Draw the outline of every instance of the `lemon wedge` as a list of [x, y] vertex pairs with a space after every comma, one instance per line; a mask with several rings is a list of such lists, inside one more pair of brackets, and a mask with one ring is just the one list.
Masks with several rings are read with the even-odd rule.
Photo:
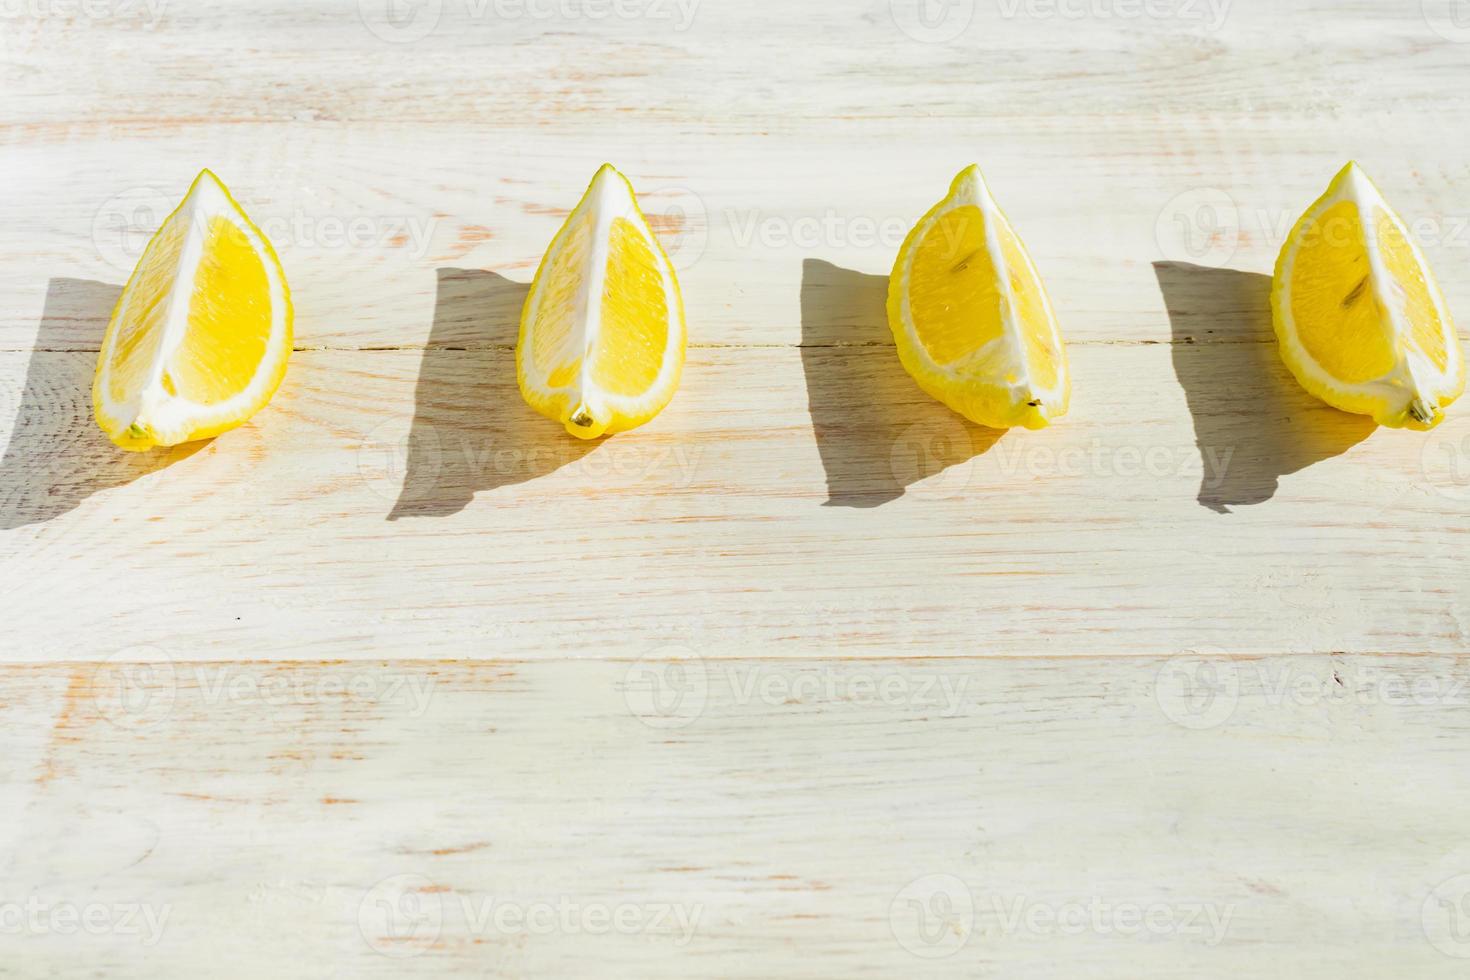
[[199, 174], [182, 203], [164, 222], [148, 244], [115, 306], [102, 346], [93, 386], [94, 413], [101, 429], [118, 446], [135, 452], [212, 437], [240, 425], [267, 404], [283, 379], [292, 344], [292, 309], [287, 282], [273, 249], [214, 174], [207, 170]]
[[901, 249], [889, 283], [888, 316], [902, 364], [925, 392], [977, 424], [994, 428], [1043, 428], [1068, 411], [1070, 384], [1066, 349], [1048, 296], [1028, 252], [993, 199], [979, 169], [973, 165], [956, 176], [947, 195], [918, 222]]
[[1277, 261], [1272, 296], [1273, 319], [1283, 360], [1307, 392], [1342, 410], [1372, 416], [1377, 423], [1393, 428], [1430, 429], [1442, 422], [1446, 409], [1464, 390], [1464, 362], [1454, 325], [1433, 273], [1399, 217], [1359, 166], [1350, 162], [1293, 229]]
[[518, 380], [523, 397], [534, 410], [562, 424], [569, 433], [584, 440], [629, 430], [651, 421], [669, 402], [677, 389], [685, 357], [686, 331], [683, 304], [674, 268], [639, 208], [630, 182], [611, 165], [604, 165], [550, 244], [538, 270], [524, 306], [516, 354]]

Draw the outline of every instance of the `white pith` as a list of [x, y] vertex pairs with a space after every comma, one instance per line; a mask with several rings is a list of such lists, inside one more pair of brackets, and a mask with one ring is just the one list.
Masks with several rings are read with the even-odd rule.
[[[1291, 344], [1298, 368], [1319, 386], [1351, 397], [1373, 398], [1391, 405], [1391, 414], [1406, 414], [1417, 400], [1430, 409], [1438, 409], [1441, 397], [1459, 389], [1463, 364], [1454, 325], [1443, 296], [1423, 254], [1399, 216], [1361, 169], [1352, 164], [1334, 183], [1327, 194], [1303, 217], [1287, 246], [1278, 285], [1278, 303], [1283, 329]], [[1312, 227], [1325, 212], [1342, 202], [1354, 203], [1367, 247], [1370, 287], [1380, 308], [1387, 313], [1393, 334], [1398, 340], [1399, 355], [1392, 371], [1370, 381], [1349, 383], [1330, 375], [1315, 359], [1300, 338], [1292, 309], [1293, 271], [1306, 236], [1300, 233]], [[1413, 328], [1406, 315], [1403, 289], [1387, 268], [1377, 242], [1379, 237], [1375, 219], [1379, 210], [1393, 222], [1424, 274], [1425, 283], [1440, 320], [1448, 357], [1445, 371], [1438, 369], [1413, 340]]]
[[[193, 433], [228, 425], [258, 408], [268, 396], [280, 361], [289, 354], [290, 333], [285, 324], [288, 307], [282, 273], [267, 244], [213, 175], [205, 171], [197, 178], [183, 202], [161, 225], [158, 234], [180, 221], [186, 224], [177, 267], [163, 304], [165, 313], [158, 328], [164, 332], [141, 386], [123, 403], [112, 398], [112, 358], [106, 350], [100, 359], [98, 389], [99, 410], [117, 426], [118, 435], [134, 428], [161, 446], [182, 443]], [[271, 331], [257, 372], [245, 389], [222, 402], [208, 407], [166, 390], [163, 381], [169, 361], [186, 336], [196, 272], [203, 258], [213, 218], [227, 219], [245, 235], [265, 269], [270, 298]], [[126, 322], [137, 294], [138, 277], [144, 263], [142, 259], [121, 296], [108, 337], [109, 347], [119, 325]]]
[[[631, 185], [616, 169], [605, 165], [595, 176], [585, 196], [573, 210], [550, 245], [526, 307], [525, 324], [532, 331], [540, 318], [554, 258], [565, 246], [567, 237], [586, 213], [591, 215], [590, 239], [573, 302], [571, 349], [580, 352], [578, 376], [568, 385], [551, 386], [545, 373], [536, 364], [529, 332], [517, 350], [519, 372], [528, 388], [547, 401], [565, 398], [570, 418], [585, 410], [602, 424], [641, 418], [663, 407], [676, 380], [685, 344], [683, 311], [673, 267], [637, 204]], [[619, 217], [630, 222], [648, 242], [659, 269], [668, 315], [666, 340], [657, 377], [648, 390], [636, 397], [603, 391], [592, 378], [592, 365], [603, 324], [603, 303], [613, 227]]]
[[[1029, 352], [1025, 341], [999, 231], [1003, 223], [1009, 225], [992, 196], [978, 168], [971, 165], [957, 177], [948, 196], [923, 219], [911, 235], [900, 273], [901, 321], [911, 349], [933, 373], [940, 374], [958, 384], [970, 380], [959, 368], [978, 354], [996, 345], [1003, 345], [1018, 368], [1014, 383], [998, 379], [990, 383], [1009, 391], [1013, 404], [1039, 400], [1049, 411], [1058, 408], [1065, 395], [1066, 375], [1059, 363], [1056, 381], [1052, 388], [1039, 388], [1033, 380]], [[919, 247], [942, 217], [957, 208], [974, 205], [983, 214], [985, 227], [985, 246], [994, 268], [1000, 272], [1002, 334], [952, 364], [938, 365], [920, 339], [912, 316], [910, 286], [913, 266]], [[1037, 283], [1047, 323], [1051, 347], [1059, 352], [1062, 348], [1061, 334], [1052, 305], [1030, 256], [1023, 246], [1020, 250], [1031, 281]]]

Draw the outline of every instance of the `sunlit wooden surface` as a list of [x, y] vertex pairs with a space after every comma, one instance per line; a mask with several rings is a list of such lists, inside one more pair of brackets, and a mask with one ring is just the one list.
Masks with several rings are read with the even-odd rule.
[[[720, 0], [94, 3], [35, 0], [0, 10], [0, 826], [0, 975], [226, 975], [1254, 977], [1461, 977], [1470, 954], [1470, 851], [1462, 844], [1470, 608], [1470, 409], [1429, 435], [1380, 430], [1310, 399], [1280, 366], [1269, 326], [1268, 276], [1285, 232], [1346, 159], [1358, 158], [1408, 220], [1462, 318], [1470, 315], [1470, 22], [1452, 1], [1105, 3]], [[107, 316], [148, 235], [204, 165], [217, 171], [277, 245], [296, 298], [298, 349], [277, 400], [251, 423], [208, 444], [121, 455], [94, 429], [87, 390]], [[604, 159], [626, 171], [681, 271], [692, 343], [681, 393], [649, 427], [595, 446], [576, 444], [520, 403], [511, 359], [518, 312], [543, 247]], [[887, 271], [906, 231], [967, 163], [978, 161], [1044, 274], [1069, 339], [1076, 389], [1072, 413], [1046, 433], [999, 433], [973, 428], [922, 395], [900, 368], [882, 315]], [[625, 928], [568, 925], [565, 904], [625, 915]], [[553, 924], [496, 923], [488, 898]]]

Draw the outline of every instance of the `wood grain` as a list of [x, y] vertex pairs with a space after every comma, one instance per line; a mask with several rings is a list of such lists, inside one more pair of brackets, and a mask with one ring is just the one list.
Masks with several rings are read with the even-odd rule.
[[[605, 158], [629, 173], [681, 269], [694, 344], [792, 344], [802, 339], [797, 307], [804, 262], [815, 259], [874, 274], [888, 273], [904, 234], [969, 162], [979, 162], [1043, 271], [1069, 337], [1083, 341], [1168, 340], [1170, 328], [1150, 265], [1168, 259], [1268, 273], [1288, 229], [1348, 158], [1358, 158], [1412, 223], [1458, 310], [1470, 306], [1470, 218], [1462, 190], [1470, 165], [1455, 134], [1470, 127], [1470, 102], [1454, 86], [1466, 49], [1435, 32], [1414, 1], [1390, 13], [1377, 3], [1335, 4], [1329, 17], [1313, 4], [1237, 0], [1215, 30], [1208, 0], [1161, 0], [1175, 17], [1030, 15], [1040, 0], [956, 0], [951, 9], [974, 11], [969, 27], [949, 45], [915, 41], [882, 0], [773, 6], [704, 0], [682, 31], [674, 0], [625, 0], [647, 17], [524, 17], [565, 0], [446, 0], [403, 9], [442, 12], [433, 34], [411, 43], [386, 43], [366, 28], [355, 2], [171, 5], [153, 22], [139, 0], [136, 13], [71, 25], [20, 18], [6, 26], [0, 160], [8, 185], [0, 242], [0, 349], [30, 349], [52, 277], [123, 281], [151, 232], [202, 166], [215, 168], [277, 245], [296, 297], [302, 347], [418, 346], [430, 341], [437, 274], [444, 268], [482, 268], [527, 281], [559, 223]], [[85, 348], [101, 333], [89, 318], [50, 341]], [[127, 72], [104, 70], [98, 50], [126, 58]]]
[[[1268, 343], [1080, 346], [1073, 351], [1077, 396], [1072, 415], [1047, 432], [998, 434], [968, 426], [917, 390], [888, 347], [707, 349], [692, 353], [680, 396], [653, 425], [594, 447], [574, 442], [520, 402], [508, 349], [298, 353], [277, 401], [251, 424], [211, 443], [144, 457], [116, 453], [95, 429], [85, 391], [93, 354], [0, 355], [0, 390], [19, 393], [10, 447], [0, 466], [5, 573], [12, 585], [5, 660], [66, 660], [151, 643], [182, 659], [443, 656], [643, 655], [674, 644], [712, 655], [1159, 654], [1187, 650], [1448, 653], [1465, 649], [1470, 583], [1464, 573], [1464, 473], [1452, 469], [1463, 421], [1427, 437], [1385, 430], [1317, 403], [1290, 381]], [[1238, 306], [1264, 301], [1264, 282], [1196, 269], [1160, 270], [1170, 291]], [[520, 290], [492, 274], [472, 273], [445, 292], [482, 297]]]
[[[1270, 339], [1265, 280], [1287, 229], [1347, 158], [1359, 159], [1411, 223], [1456, 310], [1470, 309], [1470, 99], [1462, 85], [1470, 35], [1449, 1], [972, 2], [930, 5], [927, 24], [912, 0], [621, 0], [615, 10], [541, 0], [422, 0], [388, 22], [384, 0], [25, 2], [0, 9], [0, 862], [0, 976], [225, 976], [1271, 978], [1463, 977], [1470, 866], [1463, 830], [1470, 652], [1470, 424], [1463, 412], [1430, 436], [1377, 430], [1310, 399], [1285, 375]], [[295, 292], [298, 348], [282, 393], [253, 423], [207, 444], [137, 457], [114, 451], [92, 425], [87, 393], [106, 316], [147, 237], [203, 165], [217, 170], [276, 244]], [[646, 429], [593, 446], [574, 444], [519, 401], [510, 353], [525, 286], [557, 225], [604, 159], [625, 169], [681, 271], [693, 345], [682, 390]], [[1000, 434], [969, 427], [921, 394], [899, 368], [883, 319], [884, 280], [904, 233], [967, 163], [978, 161], [1041, 268], [1072, 344], [1074, 411], [1050, 432]]]
[[[1113, 978], [1463, 976], [1452, 905], [1470, 864], [1463, 833], [1470, 660], [1304, 657], [1232, 661], [896, 661], [808, 663], [777, 660], [309, 665], [68, 665], [0, 669], [0, 721], [27, 736], [0, 759], [6, 899], [35, 902], [38, 928], [0, 936], [0, 975], [406, 976], [805, 977], [977, 976]], [[96, 909], [97, 932], [58, 933], [50, 917], [63, 908]]]

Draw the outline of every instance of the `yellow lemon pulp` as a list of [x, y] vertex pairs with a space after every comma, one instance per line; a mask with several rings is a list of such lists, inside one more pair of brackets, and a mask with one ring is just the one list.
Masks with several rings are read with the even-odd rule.
[[1350, 163], [1295, 227], [1278, 260], [1273, 291], [1273, 317], [1283, 359], [1305, 389], [1338, 409], [1368, 415], [1384, 426], [1426, 429], [1442, 422], [1445, 408], [1457, 399], [1465, 387], [1463, 358], [1453, 324], [1433, 274], [1399, 218], [1359, 167]]
[[243, 423], [268, 402], [282, 380], [291, 347], [292, 314], [288, 288], [273, 250], [213, 174], [203, 171], [180, 206], [165, 221], [146, 248], [115, 309], [100, 354], [92, 397], [98, 425], [117, 445], [134, 451], [208, 438]]
[[631, 429], [651, 420], [669, 403], [677, 387], [686, 349], [684, 313], [675, 270], [638, 208], [630, 183], [610, 165], [603, 167], [551, 243], [539, 269], [524, 308], [517, 351], [517, 373], [522, 394], [533, 409], [562, 424], [573, 435], [587, 440]]
[[202, 405], [217, 405], [248, 387], [266, 357], [272, 326], [268, 281], [264, 262], [238, 226], [224, 218], [211, 219], [203, 261], [197, 271], [189, 309], [189, 328], [172, 354], [164, 377], [181, 395]]
[[992, 198], [977, 167], [969, 167], [956, 177], [947, 196], [916, 225], [901, 250], [890, 279], [888, 313], [901, 361], [923, 390], [974, 422], [996, 428], [1042, 428], [1066, 412], [1071, 392], [1065, 348], [1045, 288], [1025, 247]]

